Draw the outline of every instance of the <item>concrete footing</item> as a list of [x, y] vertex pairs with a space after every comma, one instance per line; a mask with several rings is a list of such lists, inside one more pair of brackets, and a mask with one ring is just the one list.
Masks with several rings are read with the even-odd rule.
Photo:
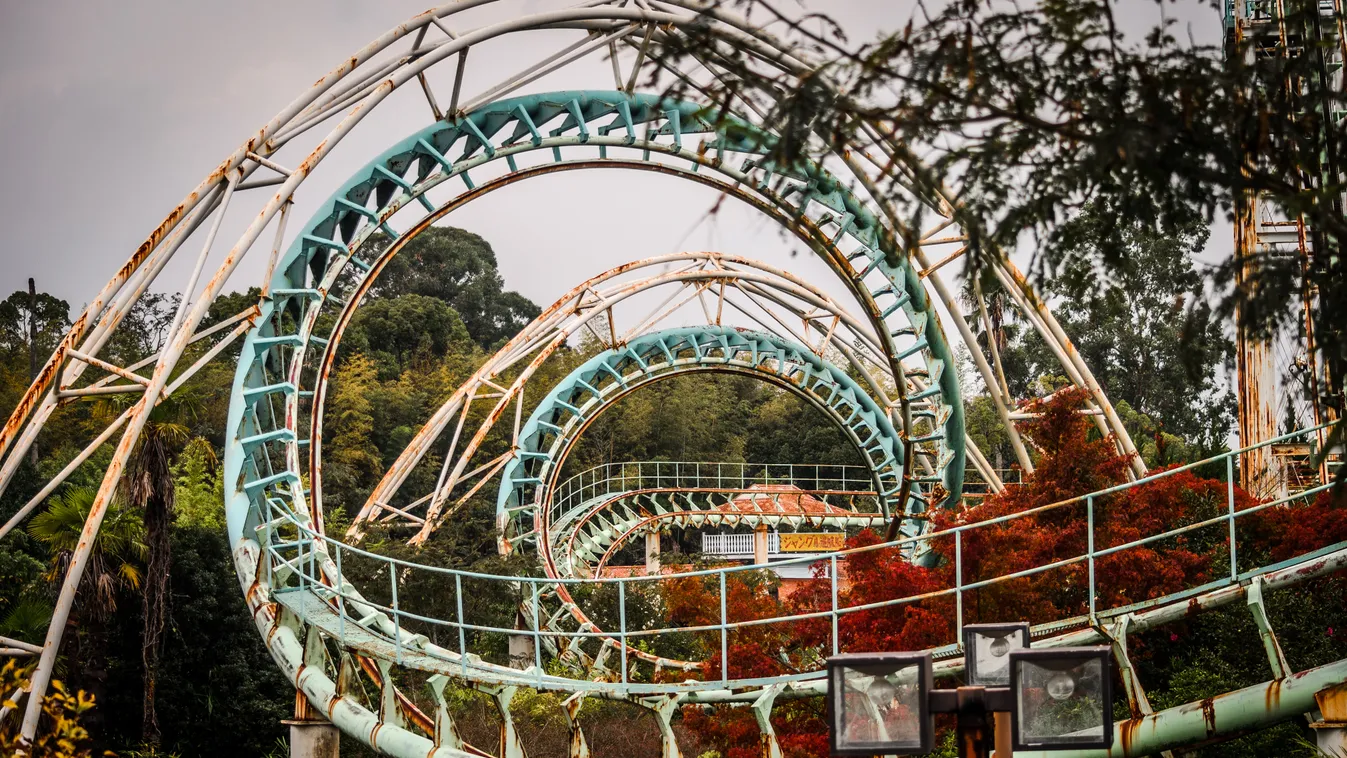
[[289, 725], [290, 758], [339, 758], [340, 733], [334, 725], [326, 721], [314, 720], [287, 720], [282, 723]]
[[1322, 720], [1309, 724], [1316, 734], [1316, 746], [1324, 754], [1336, 758], [1347, 755], [1347, 682], [1318, 692], [1315, 696]]

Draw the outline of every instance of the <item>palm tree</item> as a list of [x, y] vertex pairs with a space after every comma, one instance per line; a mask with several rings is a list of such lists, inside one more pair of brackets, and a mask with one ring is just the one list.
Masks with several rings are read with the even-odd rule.
[[[84, 599], [77, 612], [96, 622], [105, 622], [115, 610], [118, 590], [140, 588], [143, 577], [139, 564], [147, 558], [147, 547], [144, 541], [145, 530], [138, 513], [122, 507], [115, 501], [109, 505], [101, 528], [95, 536], [93, 548], [78, 591]], [[60, 583], [77, 545], [97, 492], [93, 487], [71, 487], [51, 498], [48, 509], [33, 518], [27, 529], [31, 535], [48, 546], [52, 553], [51, 567], [47, 577], [51, 581]]]
[[[108, 674], [107, 646], [111, 620], [123, 592], [139, 590], [144, 578], [142, 566], [147, 556], [143, 525], [139, 512], [125, 507], [119, 497], [108, 504], [102, 525], [93, 540], [87, 563], [77, 590], [77, 601], [69, 621], [80, 633], [66, 636], [70, 641], [63, 652], [67, 661], [78, 662], [71, 674], [101, 702], [104, 698]], [[47, 510], [35, 516], [28, 525], [29, 534], [47, 546], [51, 554], [51, 566], [46, 578], [59, 585], [64, 578], [97, 494], [97, 488], [71, 486], [49, 500]], [[103, 725], [103, 714], [96, 710], [88, 715], [86, 726], [96, 730]]]
[[149, 745], [159, 745], [160, 738], [155, 702], [155, 694], [163, 634], [166, 623], [170, 586], [171, 553], [170, 534], [173, 519], [175, 482], [172, 471], [173, 459], [189, 437], [188, 427], [171, 419], [179, 409], [161, 403], [151, 414], [130, 460], [123, 483], [128, 501], [140, 509], [144, 522], [147, 546], [146, 579], [143, 594], [143, 621], [142, 656], [144, 674], [142, 740]]
[[51, 604], [41, 597], [22, 596], [0, 622], [0, 635], [9, 637], [34, 644], [41, 644], [51, 620], [53, 610]]

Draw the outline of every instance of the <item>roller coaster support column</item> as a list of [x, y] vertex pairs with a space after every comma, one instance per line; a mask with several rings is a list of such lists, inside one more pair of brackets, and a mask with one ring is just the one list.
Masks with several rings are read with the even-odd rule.
[[581, 725], [578, 718], [579, 712], [583, 706], [585, 696], [585, 692], [578, 692], [569, 697], [562, 703], [568, 727], [570, 731], [569, 758], [590, 758], [590, 751]]
[[751, 706], [761, 732], [761, 758], [782, 758], [782, 753], [770, 720], [770, 716], [774, 701], [785, 685], [779, 683], [765, 688], [762, 694]]
[[1314, 695], [1321, 715], [1321, 721], [1311, 724], [1316, 734], [1316, 746], [1324, 755], [1334, 756], [1347, 755], [1347, 682], [1321, 691]]
[[645, 563], [646, 573], [650, 575], [658, 574], [661, 568], [660, 559], [660, 549], [661, 551], [660, 539], [661, 535], [658, 529], [653, 529], [645, 534]]
[[430, 689], [436, 705], [433, 739], [436, 747], [446, 747], [456, 750], [464, 750], [464, 742], [448, 710], [448, 704], [445, 698], [444, 691], [449, 681], [448, 677], [437, 673], [427, 679], [427, 685]]
[[334, 725], [313, 713], [308, 700], [302, 691], [296, 691], [294, 719], [284, 721], [289, 727], [290, 758], [339, 758], [340, 733]]
[[683, 696], [679, 694], [674, 694], [652, 701], [647, 700], [644, 704], [652, 710], [656, 715], [662, 743], [661, 758], [683, 758], [671, 725], [672, 716], [678, 709]]
[[512, 685], [504, 686], [491, 686], [479, 685], [477, 689], [492, 697], [501, 719], [501, 725], [498, 755], [502, 758], [526, 758], [526, 752], [514, 723], [510, 708], [511, 703], [517, 690], [516, 686]]
[[754, 565], [764, 565], [768, 563], [769, 545], [769, 537], [768, 526], [764, 523], [760, 523], [755, 529], [754, 533], [753, 550]]

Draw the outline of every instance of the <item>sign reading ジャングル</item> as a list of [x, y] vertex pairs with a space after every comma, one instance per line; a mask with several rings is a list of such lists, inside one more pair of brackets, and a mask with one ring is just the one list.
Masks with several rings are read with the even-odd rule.
[[820, 552], [843, 550], [845, 539], [844, 533], [837, 532], [833, 533], [780, 533], [780, 552]]

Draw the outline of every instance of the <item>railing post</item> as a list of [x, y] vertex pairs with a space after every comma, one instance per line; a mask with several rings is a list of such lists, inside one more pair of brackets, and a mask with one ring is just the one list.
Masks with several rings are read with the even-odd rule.
[[1237, 580], [1238, 574], [1236, 544], [1235, 513], [1234, 472], [1234, 457], [1231, 453], [1227, 458], [1227, 493], [1228, 515], [1228, 532], [1230, 559], [1230, 575], [1232, 582]]
[[627, 632], [625, 597], [625, 582], [618, 580], [619, 602], [619, 634], [620, 648], [621, 681], [625, 688], [628, 679]]
[[838, 605], [838, 566], [837, 557], [834, 553], [830, 558], [831, 598], [831, 647], [833, 655], [837, 655], [839, 651], [839, 628]]
[[723, 569], [719, 574], [720, 616], [720, 621], [722, 664], [722, 682], [728, 682], [728, 649], [726, 599], [726, 575]]
[[464, 677], [467, 677], [466, 656], [466, 635], [464, 624], [462, 581], [462, 575], [455, 573], [455, 588], [459, 643], [460, 645], [460, 655], [461, 669]]
[[397, 566], [390, 561], [387, 565], [390, 575], [391, 597], [391, 602], [395, 626], [395, 630], [394, 637], [396, 661], [398, 665], [402, 665], [400, 617], [398, 603], [397, 578]]
[[1087, 499], [1087, 559], [1088, 563], [1089, 591], [1088, 605], [1090, 622], [1094, 625], [1096, 617], [1096, 581], [1094, 517], [1094, 499], [1091, 494]]
[[302, 589], [308, 590], [312, 589], [313, 538], [309, 535], [306, 539], [305, 533], [301, 532], [297, 537], [297, 546], [298, 552], [296, 561]]
[[342, 571], [342, 546], [340, 542], [334, 542], [335, 549], [336, 581], [337, 601], [339, 617], [338, 625], [339, 629], [339, 641], [344, 645], [345, 641], [344, 636], [345, 619], [346, 615], [344, 605], [344, 598], [342, 586], [344, 579], [344, 575]]
[[540, 592], [539, 581], [530, 582], [533, 590], [532, 611], [534, 650], [534, 663], [538, 683], [541, 690], [543, 665], [541, 654], [540, 600]]
[[961, 541], [962, 530], [955, 530], [956, 605], [956, 633], [960, 646], [962, 638], [963, 616], [962, 577], [962, 556]]

